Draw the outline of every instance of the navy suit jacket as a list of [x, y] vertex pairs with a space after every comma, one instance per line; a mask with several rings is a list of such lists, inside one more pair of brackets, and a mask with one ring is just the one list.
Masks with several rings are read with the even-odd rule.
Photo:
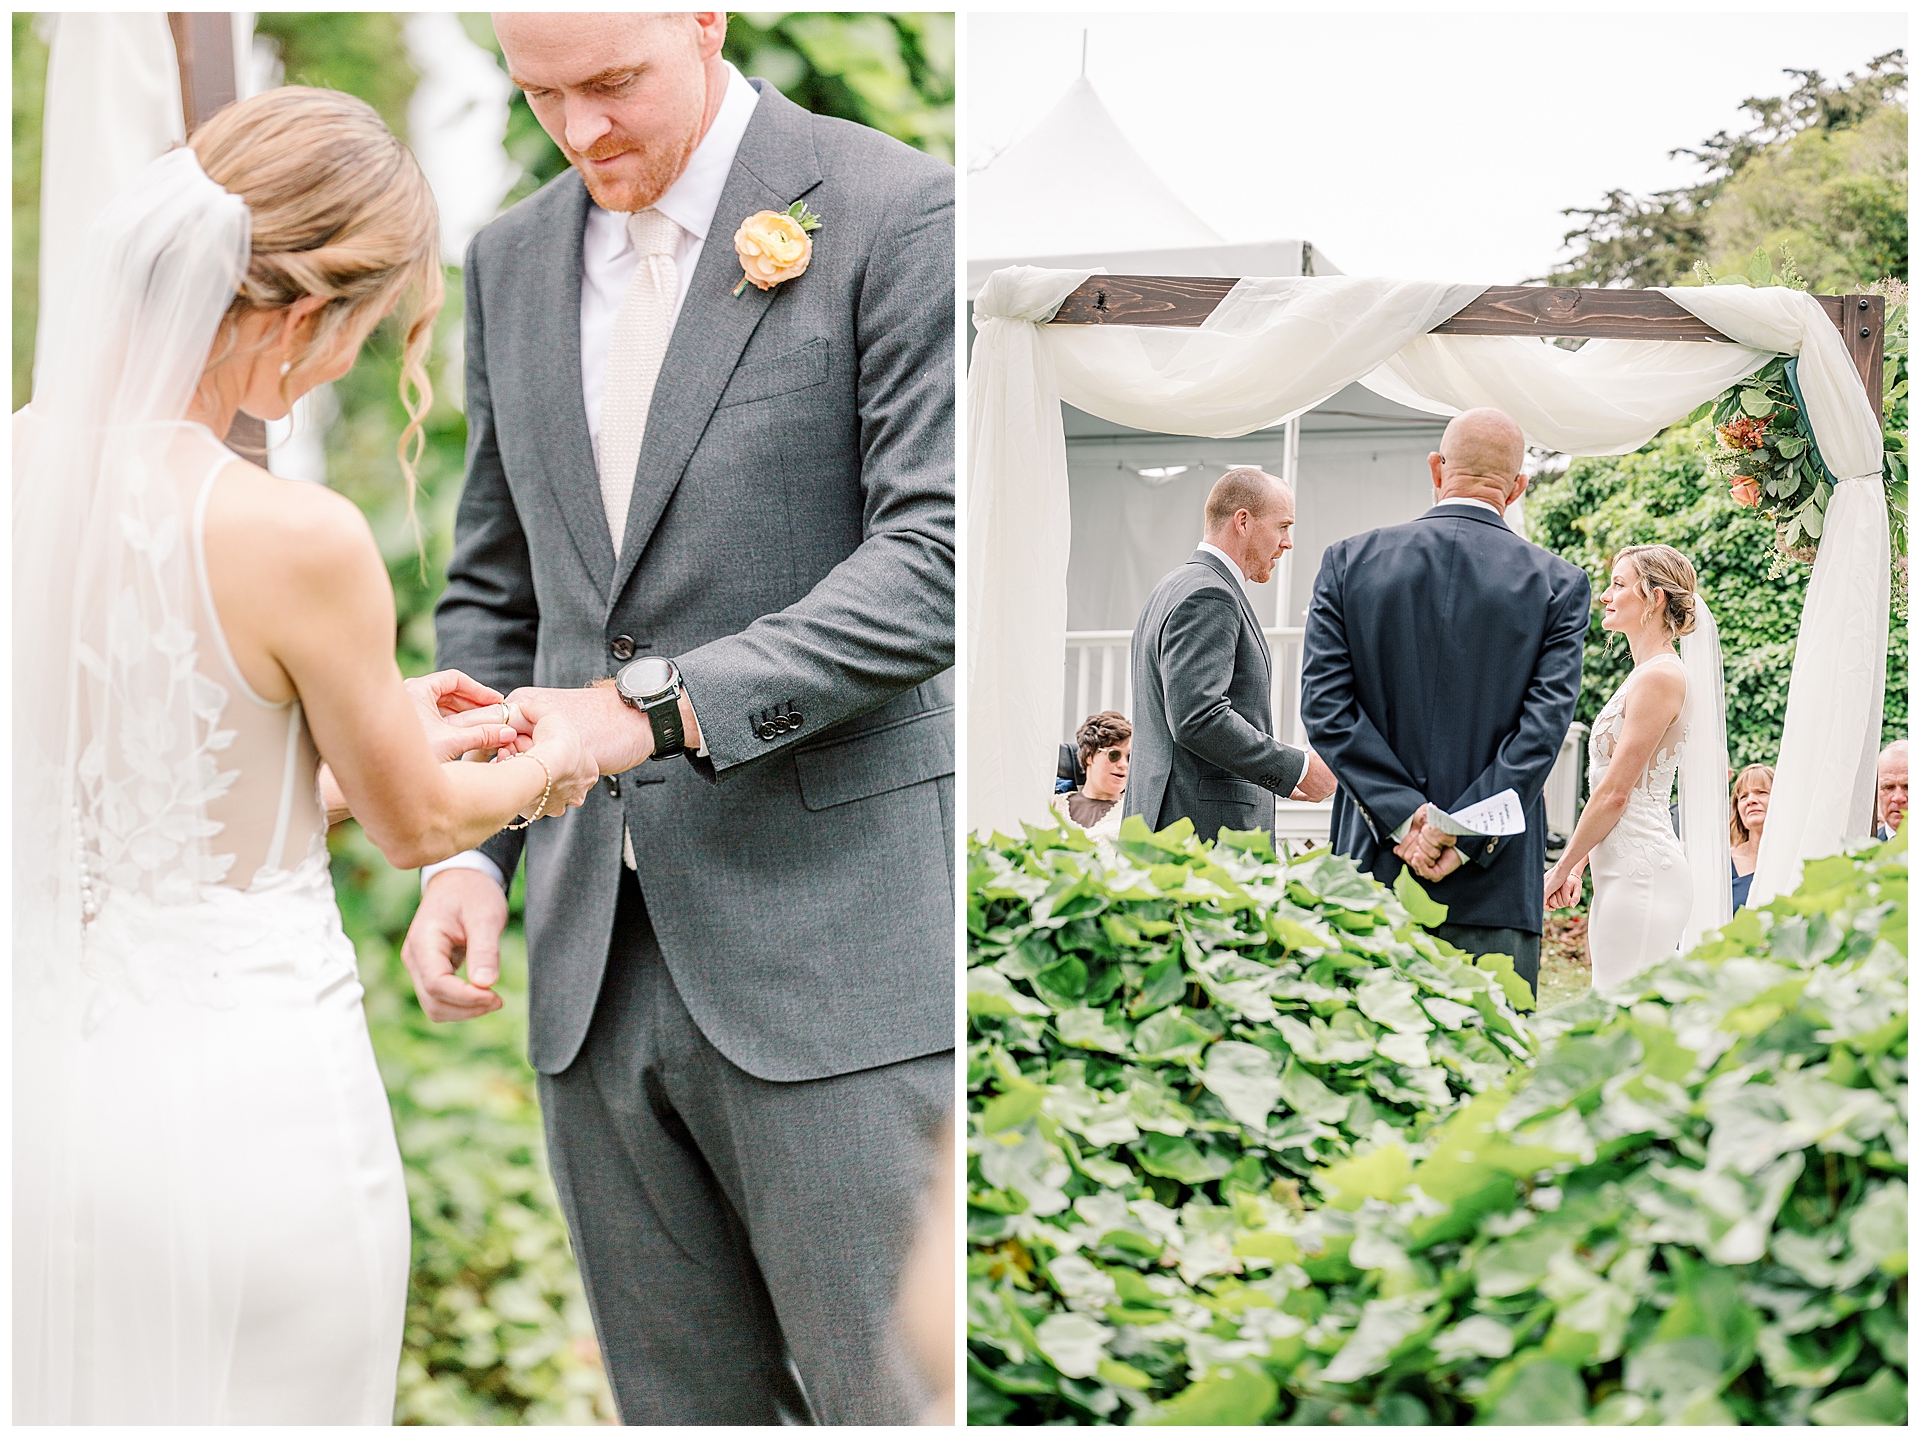
[[1546, 832], [1543, 789], [1575, 712], [1591, 591], [1584, 571], [1520, 537], [1488, 509], [1451, 504], [1435, 507], [1410, 523], [1370, 531], [1328, 546], [1317, 576], [1305, 628], [1302, 710], [1310, 741], [1340, 781], [1331, 819], [1334, 848], [1389, 884], [1404, 866], [1392, 851], [1394, 830], [1425, 801], [1453, 811], [1512, 787], [1526, 808], [1527, 830], [1508, 839], [1462, 840], [1463, 866], [1428, 890], [1449, 908], [1450, 922], [1535, 932], [1542, 930]]

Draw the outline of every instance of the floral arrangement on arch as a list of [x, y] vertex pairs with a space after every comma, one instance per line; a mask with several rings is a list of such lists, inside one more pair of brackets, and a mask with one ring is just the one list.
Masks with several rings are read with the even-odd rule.
[[[1835, 480], [1818, 451], [1797, 384], [1795, 362], [1782, 355], [1699, 408], [1691, 419], [1710, 417], [1716, 437], [1708, 457], [1709, 469], [1728, 485], [1731, 496], [1740, 505], [1755, 508], [1775, 523], [1777, 557], [1769, 578], [1776, 577], [1792, 562], [1811, 563], [1815, 558]], [[1882, 401], [1884, 459], [1883, 474], [1894, 563], [1894, 598], [1903, 609], [1907, 585], [1906, 526], [1907, 504], [1907, 286], [1901, 281], [1884, 280], [1866, 288], [1887, 298], [1886, 344]], [[1703, 283], [1805, 286], [1784, 249], [1779, 272], [1765, 251], [1757, 251], [1746, 275], [1715, 276], [1703, 266], [1696, 266]]]

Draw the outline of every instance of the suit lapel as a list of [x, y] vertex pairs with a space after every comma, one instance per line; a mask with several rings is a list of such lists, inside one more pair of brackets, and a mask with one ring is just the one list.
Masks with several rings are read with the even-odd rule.
[[550, 331], [555, 338], [545, 360], [550, 369], [541, 385], [545, 401], [532, 406], [539, 466], [599, 596], [604, 600], [615, 563], [585, 412], [581, 373], [580, 318], [584, 235], [590, 200], [579, 174], [571, 170], [554, 181], [556, 209], [554, 227], [564, 248], [559, 264], [547, 259], [547, 242], [541, 243], [541, 254], [527, 256], [526, 269], [532, 274], [529, 314], [558, 318]]
[[732, 292], [742, 275], [731, 237], [740, 222], [758, 210], [784, 210], [823, 180], [812, 140], [809, 115], [769, 84], [759, 82], [759, 98], [730, 171], [665, 356], [651, 401], [619, 558], [608, 593], [609, 608], [618, 601], [652, 535], [755, 329], [784, 286], [764, 292], [749, 284], [736, 298]]
[[1272, 668], [1270, 649], [1261, 622], [1254, 611], [1242, 585], [1228, 566], [1215, 555], [1205, 550], [1196, 550], [1191, 562], [1205, 563], [1223, 579], [1235, 595], [1244, 621], [1253, 631], [1270, 675]]

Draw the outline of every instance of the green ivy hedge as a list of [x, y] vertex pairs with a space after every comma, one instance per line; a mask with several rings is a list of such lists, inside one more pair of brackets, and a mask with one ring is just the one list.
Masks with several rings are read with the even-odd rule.
[[[969, 1265], [970, 1413], [976, 1423], [1904, 1423], [1906, 1347], [1906, 857], [1904, 840], [1810, 865], [1797, 893], [1739, 917], [1713, 942], [1637, 977], [1609, 998], [1587, 997], [1530, 1021], [1500, 1009], [1506, 964], [1480, 969], [1429, 948], [1439, 908], [1409, 883], [1400, 899], [1374, 884], [1372, 950], [1322, 906], [1313, 931], [1297, 916], [1326, 857], [1281, 858], [1170, 832], [1151, 854], [1137, 825], [1110, 857], [1057, 830], [975, 847], [970, 882], [973, 943]], [[1292, 986], [1330, 958], [1360, 979], [1307, 999], [1326, 1036], [1300, 1022], [1275, 1034], [1230, 1008], [1178, 1063], [1197, 1128], [1233, 1128], [1241, 1156], [1223, 1173], [1168, 1193], [1146, 1158], [1152, 1146], [1089, 1128], [1135, 1114], [1130, 1090], [1086, 1084], [1067, 1033], [1097, 1034], [1047, 965], [1022, 978], [1005, 961], [1038, 935], [1060, 954], [1093, 954], [1051, 938], [1085, 922], [1134, 930], [1154, 911], [1188, 980], [1187, 1004], [1212, 1009], [1229, 958], [1240, 995]], [[1363, 994], [1402, 981], [1437, 1039], [1471, 1007], [1525, 1034], [1529, 1060], [1482, 1084], [1449, 1082], [1446, 1107], [1411, 1106], [1401, 1123], [1340, 1132], [1331, 1096], [1373, 1104], [1372, 1082], [1257, 1093], [1253, 1115], [1238, 1048], [1311, 1048], [1368, 1013]], [[1309, 1190], [1246, 1162], [1302, 1118], [1295, 1099], [1325, 1111]], [[1148, 990], [1123, 930], [1103, 960], [1123, 969], [1115, 997]], [[1413, 1026], [1381, 1023], [1354, 1074], [1393, 1064], [1379, 1049]]]

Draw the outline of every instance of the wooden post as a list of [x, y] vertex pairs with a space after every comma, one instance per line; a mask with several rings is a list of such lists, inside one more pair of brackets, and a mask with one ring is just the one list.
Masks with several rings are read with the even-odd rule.
[[[1535, 286], [1493, 286], [1430, 332], [1440, 334], [1647, 339], [1696, 342], [1728, 342], [1728, 338], [1657, 291]], [[1051, 323], [1200, 327], [1238, 281], [1230, 277], [1092, 276], [1068, 296]], [[1877, 417], [1883, 422], [1882, 397], [1886, 302], [1880, 295], [1816, 296], [1844, 339]]]
[[[180, 75], [183, 115], [188, 135], [218, 110], [238, 99], [232, 16], [229, 12], [169, 12], [167, 18], [175, 46]], [[238, 412], [227, 435], [226, 444], [244, 459], [264, 467], [268, 459], [265, 422]]]

